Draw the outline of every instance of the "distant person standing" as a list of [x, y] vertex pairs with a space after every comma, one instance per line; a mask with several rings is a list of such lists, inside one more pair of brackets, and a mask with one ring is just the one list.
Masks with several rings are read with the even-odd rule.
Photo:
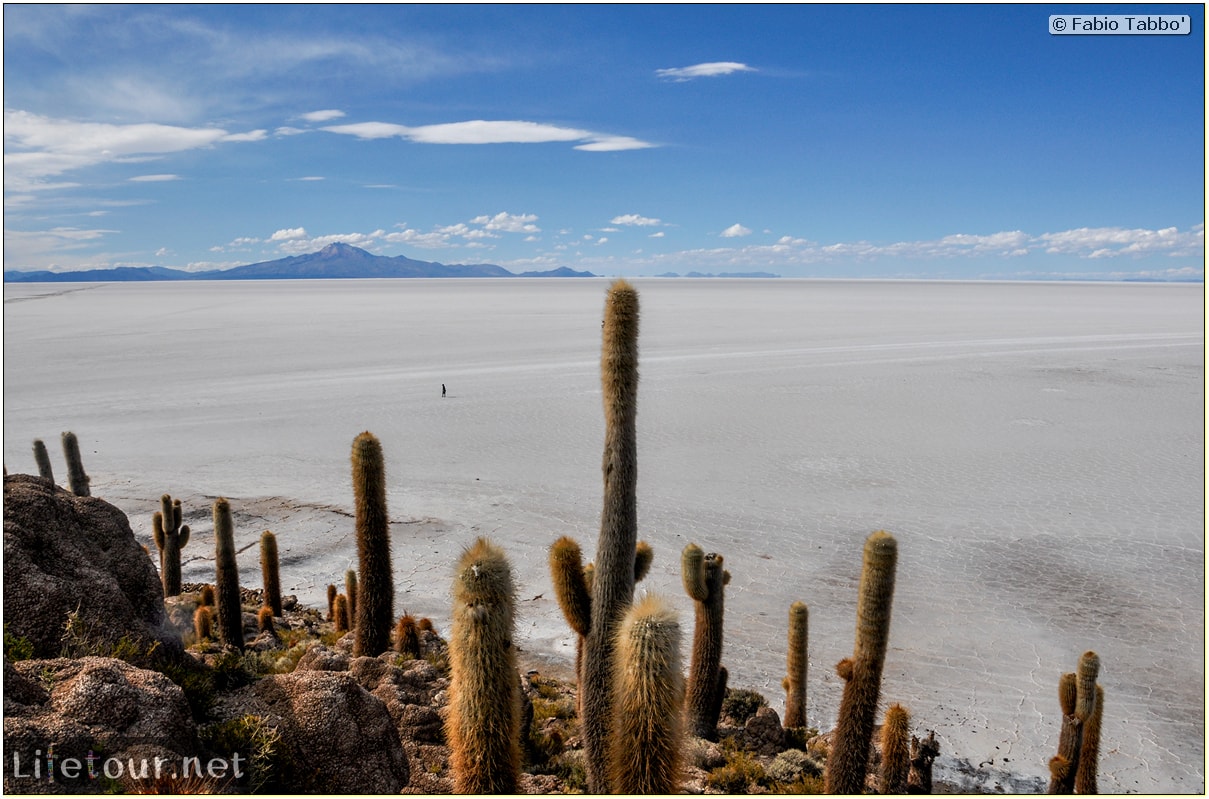
[[442, 384], [442, 398], [446, 397], [446, 388], [445, 384]]

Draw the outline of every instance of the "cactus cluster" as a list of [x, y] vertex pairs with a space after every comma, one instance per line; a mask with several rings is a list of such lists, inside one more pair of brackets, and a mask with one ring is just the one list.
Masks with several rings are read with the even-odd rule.
[[1076, 673], [1064, 673], [1059, 679], [1059, 702], [1062, 713], [1062, 723], [1057, 754], [1049, 762], [1051, 777], [1049, 793], [1097, 793], [1097, 768], [1103, 697], [1103, 688], [1096, 683], [1100, 665], [1099, 656], [1093, 651], [1087, 651], [1081, 656]]

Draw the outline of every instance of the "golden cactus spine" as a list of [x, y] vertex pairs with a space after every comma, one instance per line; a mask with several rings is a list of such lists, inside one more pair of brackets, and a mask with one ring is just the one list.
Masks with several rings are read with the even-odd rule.
[[258, 612], [257, 619], [258, 632], [268, 633], [276, 637], [276, 632], [273, 619], [274, 615], [272, 608], [265, 604]]
[[[1078, 791], [1076, 785], [1082, 774], [1082, 785], [1086, 788], [1095, 788], [1098, 753], [1100, 717], [1098, 704], [1103, 692], [1096, 683], [1100, 665], [1099, 656], [1093, 651], [1087, 651], [1081, 656], [1076, 673], [1064, 673], [1059, 680], [1059, 702], [1062, 712], [1062, 723], [1059, 740], [1058, 752], [1049, 762], [1051, 777], [1048, 793], [1070, 793]], [[1094, 723], [1095, 730], [1088, 736], [1089, 729]], [[1091, 746], [1088, 752], [1089, 736]]]
[[896, 703], [887, 710], [882, 729], [882, 759], [880, 781], [880, 794], [906, 794], [908, 790], [908, 778], [911, 765], [909, 724], [910, 720], [908, 711], [900, 704]]
[[358, 588], [357, 574], [354, 569], [350, 569], [345, 572], [344, 578], [345, 588], [344, 594], [348, 603], [348, 611], [351, 624], [355, 624], [357, 604]]
[[152, 516], [153, 538], [160, 554], [161, 579], [165, 597], [176, 596], [181, 593], [181, 551], [189, 541], [190, 529], [188, 525], [182, 525], [182, 511], [180, 499], [173, 500], [169, 494], [162, 494], [161, 499], [161, 510]]
[[808, 625], [808, 606], [801, 602], [795, 602], [790, 606], [789, 613], [787, 663], [787, 675], [783, 683], [786, 694], [786, 710], [783, 725], [786, 729], [807, 726], [806, 706]]
[[261, 535], [259, 552], [265, 605], [271, 609], [274, 616], [282, 617], [282, 608], [278, 549], [275, 535], [270, 531], [266, 530]]
[[679, 785], [684, 687], [680, 658], [680, 625], [669, 604], [653, 594], [631, 607], [620, 624], [615, 655], [614, 723], [616, 731], [611, 743], [611, 784], [615, 792], [623, 794], [677, 794]]
[[685, 702], [688, 732], [707, 740], [716, 740], [718, 722], [724, 690], [720, 683], [723, 636], [724, 587], [729, 581], [729, 573], [724, 570], [722, 556], [716, 553], [705, 554], [696, 544], [690, 543], [682, 553], [682, 576], [685, 589], [695, 605], [695, 625]]
[[449, 641], [450, 683], [446, 729], [455, 793], [516, 793], [520, 764], [520, 690], [513, 639], [515, 593], [510, 565], [501, 549], [481, 538], [464, 551], [458, 563], [453, 586], [453, 609]]
[[239, 581], [234, 541], [233, 518], [227, 498], [219, 498], [213, 505], [213, 514], [216, 542], [216, 604], [219, 639], [224, 645], [235, 647], [240, 650], [244, 650], [244, 642]]
[[202, 588], [199, 601], [202, 606], [214, 606], [216, 601], [215, 596], [215, 591], [213, 586], [209, 584], [205, 584]]
[[61, 438], [68, 469], [69, 484], [72, 493], [77, 496], [90, 496], [90, 479], [85, 472], [82, 462], [77, 438], [75, 434], [69, 431], [61, 434]]
[[592, 590], [592, 614], [590, 630], [584, 641], [581, 728], [584, 736], [588, 792], [609, 793], [608, 743], [612, 729], [613, 650], [617, 626], [633, 598], [637, 537], [637, 469], [636, 416], [637, 405], [639, 305], [637, 292], [627, 281], [617, 280], [607, 292], [602, 330], [601, 383], [606, 430], [602, 465], [604, 497]]
[[1095, 706], [1083, 728], [1078, 765], [1074, 781], [1074, 789], [1077, 794], [1098, 794], [1098, 759], [1104, 695], [1103, 688], [1098, 684], [1094, 686]]
[[54, 479], [53, 472], [47, 449], [44, 443], [41, 439], [34, 439], [33, 444], [33, 450], [40, 477], [54, 483]]
[[389, 650], [394, 616], [393, 607], [394, 593], [390, 546], [389, 520], [387, 512], [384, 456], [378, 439], [368, 432], [362, 432], [354, 441], [351, 457], [356, 510], [356, 532], [358, 551], [358, 581], [355, 602], [356, 607], [354, 649], [354, 656], [375, 656]]
[[858, 794], [864, 789], [869, 748], [872, 736], [889, 631], [897, 554], [897, 544], [895, 538], [883, 530], [871, 534], [865, 544], [857, 611], [856, 639], [853, 657], [840, 662], [836, 670], [845, 681], [838, 722], [826, 769], [825, 784], [827, 793]]
[[334, 605], [336, 597], [338, 593], [336, 586], [330, 583], [327, 587], [327, 596], [328, 606], [327, 621], [334, 621]]

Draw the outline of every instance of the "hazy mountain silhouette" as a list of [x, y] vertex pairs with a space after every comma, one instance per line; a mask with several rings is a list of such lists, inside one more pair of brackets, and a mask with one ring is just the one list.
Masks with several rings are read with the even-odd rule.
[[374, 255], [362, 249], [342, 243], [332, 243], [318, 252], [220, 270], [190, 272], [162, 267], [125, 267], [67, 272], [31, 271], [4, 271], [4, 282], [106, 282], [179, 280], [406, 278], [487, 277], [596, 277], [592, 273], [577, 271], [564, 267], [544, 272], [526, 272], [518, 275], [494, 264], [445, 264], [421, 261], [401, 256], [390, 257]]

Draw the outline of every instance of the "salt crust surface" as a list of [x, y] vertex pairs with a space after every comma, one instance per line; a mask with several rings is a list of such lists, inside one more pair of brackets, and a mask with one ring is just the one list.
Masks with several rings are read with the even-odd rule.
[[[1106, 698], [1100, 784], [1103, 791], [1205, 792], [1204, 287], [1198, 285], [637, 279], [642, 306], [638, 521], [657, 558], [641, 589], [668, 595], [691, 628], [692, 606], [679, 584], [679, 552], [690, 540], [723, 555], [734, 578], [727, 591], [725, 663], [733, 686], [760, 690], [781, 710], [788, 605], [798, 599], [810, 605], [809, 719], [821, 729], [833, 726], [842, 688], [832, 666], [851, 651], [862, 543], [882, 527], [898, 537], [900, 556], [882, 703], [904, 702], [918, 730], [934, 729], [942, 743], [941, 773], [965, 758], [986, 785], [1026, 791], [1040, 784], [1058, 737], [1057, 678], [1088, 648], [1100, 653]], [[518, 577], [521, 648], [564, 664], [573, 658], [573, 640], [557, 609], [546, 566], [547, 546], [564, 533], [594, 553], [601, 496], [600, 323], [606, 280], [296, 281], [4, 286], [4, 459], [10, 472], [34, 472], [31, 441], [46, 440], [61, 485], [67, 482], [57, 436], [76, 431], [95, 493], [121, 506], [146, 544], [161, 492], [181, 498], [194, 535], [185, 552], [184, 581], [210, 580], [213, 567], [212, 499], [231, 498], [245, 584], [259, 585], [256, 540], [264, 528], [278, 533], [284, 589], [316, 607], [355, 559], [348, 451], [359, 431], [373, 430], [386, 450], [397, 606], [447, 627], [451, 569], [460, 550], [481, 534], [505, 546]]]

